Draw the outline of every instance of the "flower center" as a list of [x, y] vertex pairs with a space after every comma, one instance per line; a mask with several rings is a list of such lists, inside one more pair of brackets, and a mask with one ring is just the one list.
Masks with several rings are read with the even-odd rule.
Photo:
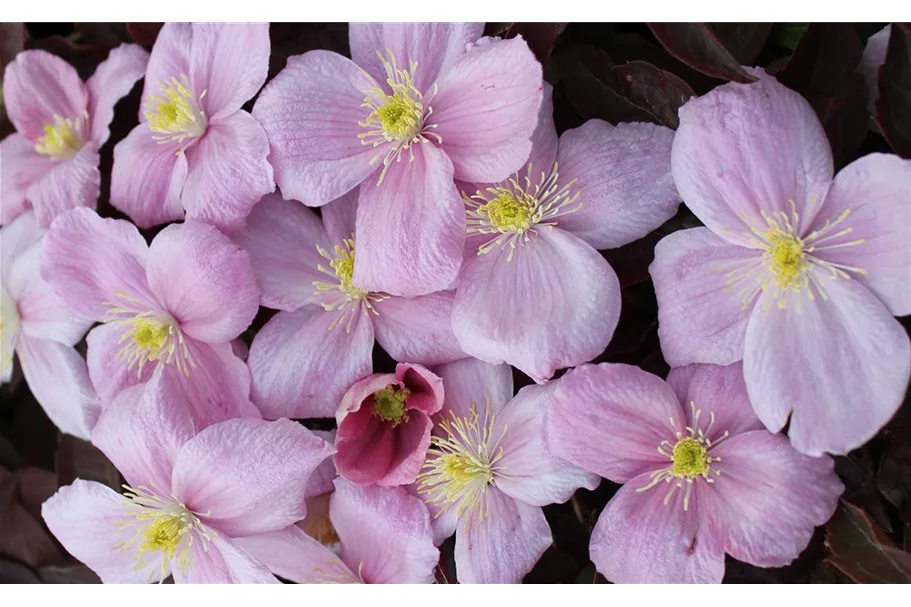
[[181, 74], [180, 79], [173, 78], [160, 84], [161, 95], [151, 95], [146, 102], [144, 114], [155, 139], [161, 143], [170, 142], [182, 142], [188, 139], [196, 139], [206, 132], [208, 124], [206, 115], [201, 105], [201, 100], [205, 95], [205, 91], [197, 98], [190, 89], [190, 84], [186, 74]]
[[658, 452], [670, 460], [670, 466], [652, 473], [650, 483], [637, 489], [637, 493], [651, 489], [663, 481], [671, 485], [664, 499], [665, 506], [669, 503], [677, 489], [685, 488], [683, 503], [684, 510], [688, 510], [693, 484], [699, 477], [709, 484], [714, 483], [713, 473], [716, 477], [722, 473], [711, 464], [721, 461], [720, 457], [709, 456], [710, 450], [729, 436], [727, 430], [714, 441], [711, 437], [711, 430], [715, 420], [714, 412], [710, 412], [708, 425], [703, 430], [700, 426], [701, 410], [697, 409], [694, 401], [689, 401], [693, 426], [685, 426], [686, 433], [679, 431], [674, 418], [670, 418], [671, 427], [675, 430], [676, 441], [673, 445], [665, 439], [658, 445]]
[[479, 246], [477, 254], [484, 254], [498, 247], [502, 249], [511, 248], [506, 261], [511, 261], [517, 244], [522, 245], [530, 240], [530, 234], [536, 234], [538, 228], [551, 228], [557, 224], [556, 218], [576, 211], [582, 207], [581, 203], [570, 208], [578, 200], [579, 194], [572, 194], [570, 188], [575, 183], [575, 179], [562, 187], [558, 185], [559, 176], [557, 163], [548, 174], [542, 172], [538, 177], [534, 176], [530, 163], [521, 182], [519, 172], [502, 184], [490, 187], [483, 192], [479, 190], [472, 196], [461, 194], [466, 208], [466, 231], [469, 236], [479, 234], [492, 235], [491, 239]]
[[374, 401], [373, 414], [385, 422], [392, 422], [393, 427], [407, 420], [406, 401], [411, 393], [409, 389], [403, 387], [393, 386], [389, 386], [375, 392], [373, 396]]
[[[438, 134], [427, 132], [436, 128], [436, 124], [427, 124], [426, 120], [432, 113], [432, 107], [425, 104], [424, 96], [414, 84], [413, 79], [418, 63], [411, 61], [407, 70], [400, 69], [391, 50], [387, 49], [385, 55], [381, 52], [377, 52], [387, 76], [386, 82], [392, 94], [380, 87], [370, 88], [362, 106], [370, 110], [365, 120], [358, 122], [358, 126], [368, 130], [357, 135], [362, 144], [377, 147], [388, 143], [392, 144], [384, 155], [378, 155], [371, 160], [371, 164], [383, 156], [383, 166], [378, 183], [381, 183], [391, 162], [400, 160], [404, 151], [409, 150], [409, 160], [415, 159], [411, 145], [429, 141], [428, 136], [434, 137], [439, 144], [443, 140]], [[431, 97], [437, 93], [435, 84]]]
[[35, 145], [36, 152], [50, 156], [57, 160], [65, 160], [74, 157], [84, 145], [84, 128], [87, 122], [88, 116], [86, 111], [76, 119], [67, 119], [55, 114], [53, 124], [48, 124], [43, 127], [44, 135], [38, 138]]
[[151, 523], [147, 525], [143, 533], [144, 537], [138, 548], [141, 554], [145, 552], [160, 552], [166, 554], [169, 559], [175, 555], [182, 536], [189, 530], [188, 513], [164, 513], [155, 515]]
[[466, 513], [470, 516], [477, 516], [480, 523], [490, 512], [484, 499], [488, 485], [494, 485], [497, 477], [503, 477], [505, 470], [499, 463], [503, 456], [503, 449], [497, 446], [507, 431], [505, 426], [497, 438], [493, 436], [495, 416], [490, 413], [489, 404], [483, 421], [472, 405], [469, 417], [457, 417], [450, 411], [450, 418], [441, 420], [438, 426], [446, 436], [433, 436], [427, 458], [422, 471], [418, 476], [418, 493], [424, 495], [425, 502], [437, 504], [441, 508], [437, 516], [455, 504], [459, 518]]
[[332, 329], [341, 322], [345, 321], [346, 331], [350, 332], [351, 323], [362, 303], [367, 311], [377, 314], [374, 304], [387, 298], [388, 296], [372, 293], [356, 287], [352, 282], [355, 260], [355, 242], [353, 238], [344, 239], [340, 245], [336, 245], [332, 253], [317, 245], [317, 250], [321, 256], [329, 261], [329, 268], [322, 264], [317, 265], [318, 271], [332, 278], [330, 282], [313, 281], [317, 296], [329, 295], [321, 304], [326, 311], [337, 311], [338, 315], [329, 328]]
[[803, 242], [797, 237], [771, 227], [767, 234], [768, 250], [768, 264], [775, 281], [783, 290], [797, 284], [806, 268], [804, 260]]
[[174, 363], [185, 375], [189, 376], [190, 370], [195, 364], [191, 356], [178, 322], [169, 313], [147, 309], [144, 303], [121, 292], [116, 292], [122, 302], [103, 302], [108, 308], [109, 318], [106, 322], [125, 329], [117, 343], [122, 346], [119, 355], [120, 359], [128, 361], [128, 368], [138, 367], [138, 375], [141, 376], [144, 365], [149, 361], [162, 362], [166, 364]]

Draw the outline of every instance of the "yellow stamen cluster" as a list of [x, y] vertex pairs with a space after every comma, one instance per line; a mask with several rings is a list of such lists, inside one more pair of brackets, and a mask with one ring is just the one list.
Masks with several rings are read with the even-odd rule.
[[[429, 141], [428, 137], [432, 137], [440, 144], [443, 139], [437, 134], [428, 132], [438, 125], [426, 123], [433, 111], [431, 105], [426, 105], [422, 92], [415, 86], [413, 79], [418, 63], [410, 61], [408, 70], [400, 69], [391, 50], [387, 49], [385, 55], [381, 52], [376, 52], [387, 75], [386, 82], [392, 94], [379, 87], [374, 87], [369, 90], [362, 106], [368, 109], [369, 113], [364, 121], [357, 122], [359, 126], [368, 130], [357, 135], [363, 145], [371, 145], [377, 147], [388, 143], [392, 144], [383, 157], [383, 168], [378, 179], [381, 184], [389, 166], [394, 161], [400, 161], [404, 151], [409, 150], [409, 160], [414, 160], [412, 145]], [[370, 161], [375, 162], [380, 158], [379, 154]], [[435, 87], [430, 98], [437, 93]]]
[[87, 112], [83, 112], [83, 114], [74, 119], [67, 119], [59, 115], [54, 115], [54, 124], [48, 124], [43, 127], [44, 135], [38, 138], [35, 145], [36, 152], [50, 156], [57, 160], [66, 160], [76, 155], [85, 143], [85, 134], [84, 130], [87, 124], [88, 116]]
[[530, 163], [521, 182], [519, 172], [502, 184], [488, 188], [483, 192], [479, 190], [472, 196], [461, 194], [466, 208], [466, 229], [469, 236], [478, 234], [493, 235], [491, 239], [478, 247], [478, 254], [484, 254], [497, 247], [510, 249], [507, 260], [511, 262], [517, 245], [526, 243], [539, 228], [551, 228], [557, 224], [556, 218], [579, 210], [582, 204], [575, 205], [580, 194], [572, 194], [570, 189], [575, 179], [563, 186], [559, 185], [558, 165], [554, 165], [549, 174], [541, 173], [535, 178]]
[[408, 388], [393, 385], [376, 391], [373, 395], [373, 415], [385, 422], [391, 422], [394, 427], [407, 420], [406, 402], [411, 393]]
[[196, 139], [206, 132], [208, 124], [205, 112], [202, 108], [201, 101], [205, 95], [205, 91], [197, 98], [190, 89], [190, 84], [186, 75], [181, 73], [180, 78], [173, 78], [160, 84], [161, 95], [151, 95], [145, 103], [144, 115], [148, 122], [149, 128], [158, 142], [183, 142], [189, 139]]
[[332, 253], [317, 245], [317, 251], [321, 256], [329, 261], [329, 268], [321, 264], [316, 267], [318, 271], [332, 278], [331, 282], [313, 281], [317, 295], [334, 295], [321, 304], [326, 311], [338, 311], [337, 316], [330, 325], [330, 330], [344, 321], [346, 332], [350, 332], [352, 321], [360, 310], [377, 315], [374, 304], [386, 299], [388, 296], [369, 292], [358, 288], [352, 283], [355, 259], [355, 242], [353, 238], [343, 240], [341, 244], [335, 246]]
[[688, 510], [692, 492], [693, 483], [701, 477], [708, 484], [714, 483], [714, 478], [720, 475], [721, 471], [711, 465], [721, 461], [720, 457], [709, 456], [710, 450], [730, 435], [726, 430], [716, 439], [711, 439], [711, 433], [715, 420], [714, 412], [710, 412], [709, 423], [703, 431], [700, 427], [701, 410], [697, 409], [694, 401], [689, 401], [693, 426], [685, 426], [686, 433], [679, 430], [675, 420], [670, 418], [670, 423], [675, 432], [676, 443], [665, 440], [658, 445], [658, 452], [670, 460], [670, 466], [652, 473], [650, 483], [637, 489], [637, 493], [648, 490], [662, 482], [669, 483], [670, 487], [664, 498], [664, 505], [669, 504], [677, 489], [685, 489], [683, 500], [683, 510]]

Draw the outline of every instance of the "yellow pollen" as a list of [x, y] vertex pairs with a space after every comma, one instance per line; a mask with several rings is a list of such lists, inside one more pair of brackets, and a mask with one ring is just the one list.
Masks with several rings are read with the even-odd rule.
[[675, 475], [690, 478], [706, 474], [709, 468], [709, 458], [705, 447], [697, 440], [691, 437], [687, 437], [678, 441], [673, 448], [672, 457], [673, 462], [671, 473]]
[[782, 289], [788, 289], [800, 284], [801, 278], [806, 269], [805, 258], [802, 241], [798, 237], [787, 233], [777, 228], [770, 228], [767, 233], [768, 251], [767, 255], [769, 268], [777, 285]]
[[187, 76], [182, 74], [179, 79], [174, 77], [160, 85], [162, 95], [151, 95], [146, 102], [144, 114], [148, 122], [149, 128], [156, 140], [163, 143], [172, 141], [181, 142], [187, 139], [196, 139], [204, 133], [208, 125], [207, 118], [200, 102], [205, 94], [205, 90], [197, 99], [191, 90]]
[[169, 559], [174, 557], [180, 542], [181, 536], [187, 532], [189, 525], [180, 516], [173, 514], [164, 514], [155, 518], [144, 530], [144, 539], [138, 547], [140, 554], [147, 552], [160, 552], [166, 554]]
[[407, 420], [406, 402], [411, 393], [408, 388], [393, 386], [389, 386], [377, 391], [373, 395], [374, 402], [373, 409], [373, 414], [386, 422], [392, 422], [393, 427]]
[[83, 130], [87, 117], [87, 113], [83, 113], [83, 115], [73, 120], [66, 119], [58, 115], [54, 115], [54, 124], [48, 124], [43, 127], [44, 135], [39, 138], [34, 146], [37, 152], [61, 160], [72, 158], [84, 145]]
[[330, 277], [330, 281], [314, 281], [313, 284], [316, 289], [316, 295], [321, 296], [321, 304], [326, 311], [337, 311], [338, 315], [330, 325], [330, 330], [344, 321], [346, 332], [350, 332], [351, 324], [357, 313], [362, 307], [367, 311], [378, 314], [373, 305], [389, 296], [369, 292], [356, 287], [352, 282], [355, 262], [355, 242], [353, 237], [346, 239], [331, 252], [317, 245], [317, 250], [320, 255], [329, 261], [329, 268], [322, 264], [317, 266], [318, 271]]
[[518, 201], [513, 193], [504, 188], [496, 188], [500, 193], [492, 200], [478, 209], [478, 213], [488, 217], [492, 226], [503, 232], [522, 232], [528, 229], [532, 224], [532, 212], [534, 208], [534, 201], [524, 197], [522, 202]]
[[167, 323], [155, 320], [140, 318], [135, 321], [132, 336], [133, 341], [136, 346], [149, 352], [149, 360], [157, 360], [163, 347], [171, 333], [171, 326]]

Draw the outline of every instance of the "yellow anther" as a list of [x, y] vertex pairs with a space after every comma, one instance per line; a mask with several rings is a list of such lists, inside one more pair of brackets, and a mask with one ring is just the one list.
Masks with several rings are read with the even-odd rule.
[[146, 100], [144, 115], [148, 122], [149, 128], [159, 142], [182, 142], [188, 139], [195, 139], [205, 133], [208, 125], [207, 118], [201, 104], [205, 91], [197, 98], [190, 89], [190, 84], [187, 76], [182, 74], [179, 78], [173, 78], [160, 84], [162, 95], [152, 95]]
[[39, 138], [35, 145], [36, 152], [50, 156], [58, 160], [63, 160], [71, 158], [83, 147], [85, 135], [83, 131], [87, 120], [87, 112], [74, 119], [68, 119], [55, 114], [53, 124], [48, 124], [43, 127], [44, 135]]
[[411, 393], [408, 388], [400, 387], [392, 385], [377, 391], [373, 395], [374, 404], [373, 407], [373, 415], [378, 417], [383, 421], [390, 422], [395, 426], [407, 420], [406, 402]]

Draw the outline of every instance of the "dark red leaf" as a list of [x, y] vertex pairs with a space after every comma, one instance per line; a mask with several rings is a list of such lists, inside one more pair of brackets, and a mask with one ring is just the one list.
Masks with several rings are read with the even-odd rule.
[[654, 115], [665, 125], [675, 129], [679, 125], [678, 108], [695, 95], [692, 89], [682, 80], [673, 74], [641, 61], [635, 61], [627, 64], [613, 67], [611, 71], [615, 76], [614, 84], [615, 90], [639, 107], [644, 108]]
[[56, 456], [56, 467], [59, 486], [69, 485], [77, 478], [100, 482], [118, 491], [122, 483], [120, 474], [104, 454], [90, 443], [67, 434], [59, 434]]
[[5, 70], [5, 66], [12, 60], [15, 55], [23, 50], [25, 42], [25, 29], [23, 23], [0, 23], [0, 74]]
[[42, 565], [62, 562], [64, 557], [42, 524], [19, 502], [17, 492], [9, 489], [16, 484], [16, 477], [4, 469], [0, 468], [0, 555], [19, 561], [33, 567]]
[[[893, 442], [883, 456], [877, 472], [877, 484], [884, 497], [893, 505], [900, 510], [911, 505], [911, 442], [899, 443]], [[907, 434], [902, 437], [907, 440]]]
[[772, 27], [772, 23], [712, 23], [711, 27], [717, 37], [736, 60], [742, 65], [752, 65], [767, 41]]
[[133, 41], [142, 46], [148, 50], [152, 48], [160, 30], [164, 24], [162, 23], [150, 23], [144, 22], [140, 23], [134, 22], [127, 22], [126, 29]]
[[21, 564], [0, 558], [0, 584], [34, 584], [41, 583], [39, 579], [31, 569]]
[[39, 569], [38, 573], [42, 582], [52, 584], [100, 584], [101, 580], [93, 571], [84, 565], [80, 564], [75, 565], [57, 566], [47, 566]]
[[885, 534], [881, 528], [862, 510], [846, 502], [842, 502], [832, 519], [827, 525], [827, 541], [834, 555], [827, 560], [857, 583], [911, 583], [911, 554], [898, 549]]
[[518, 22], [513, 24], [506, 30], [505, 38], [512, 38], [519, 34], [523, 37], [538, 60], [543, 64], [547, 61], [559, 35], [564, 31], [567, 23], [530, 23]]
[[905, 158], [911, 158], [911, 24], [893, 24], [885, 61], [878, 74], [879, 98], [875, 106], [874, 117], [883, 135], [896, 153]]
[[663, 46], [678, 59], [687, 65], [709, 76], [744, 83], [752, 82], [756, 80], [742, 68], [740, 63], [725, 46], [709, 25], [705, 23], [649, 23], [649, 28]]

